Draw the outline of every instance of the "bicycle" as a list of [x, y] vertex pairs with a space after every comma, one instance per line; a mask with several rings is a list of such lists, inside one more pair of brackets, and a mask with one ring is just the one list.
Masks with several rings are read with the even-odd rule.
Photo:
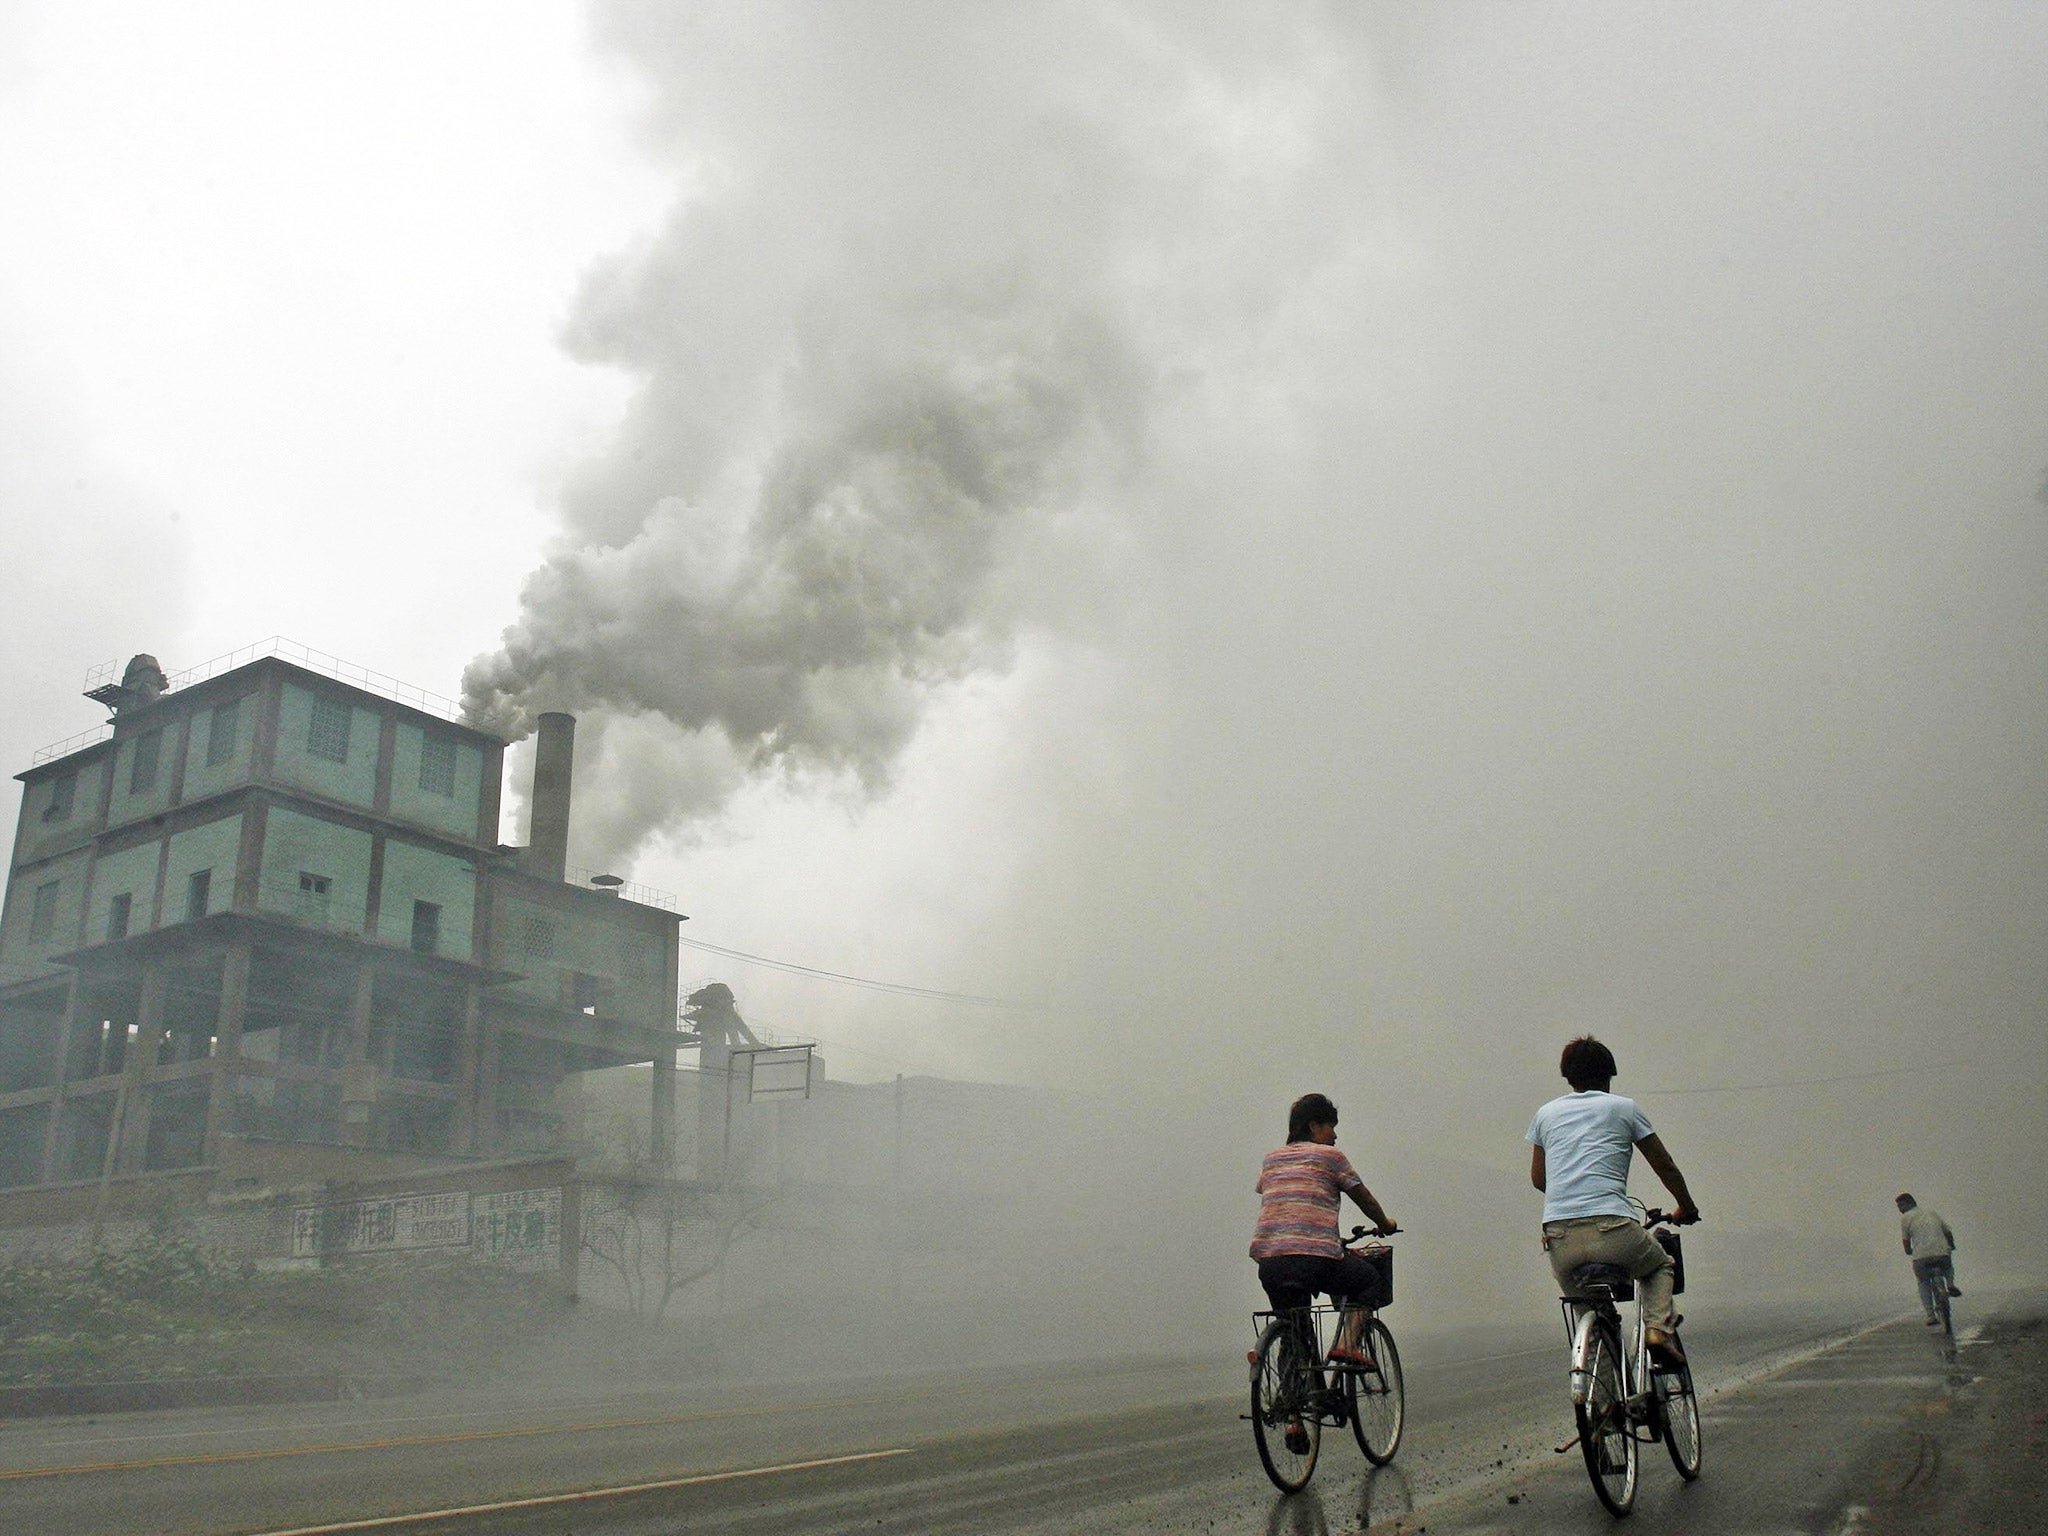
[[[1297, 1492], [1310, 1481], [1319, 1455], [1322, 1429], [1350, 1426], [1362, 1453], [1376, 1466], [1386, 1465], [1398, 1450], [1405, 1424], [1405, 1387], [1398, 1348], [1377, 1307], [1367, 1308], [1358, 1343], [1368, 1362], [1362, 1367], [1325, 1365], [1325, 1339], [1343, 1309], [1333, 1305], [1315, 1305], [1311, 1294], [1301, 1304], [1253, 1314], [1256, 1346], [1247, 1353], [1251, 1382], [1250, 1414], [1256, 1447], [1269, 1478], [1285, 1493]], [[1361, 1250], [1383, 1267], [1384, 1293], [1391, 1298], [1392, 1248], [1375, 1243]], [[1348, 1252], [1368, 1231], [1359, 1225], [1341, 1243]]]
[[[1689, 1363], [1673, 1365], [1653, 1359], [1648, 1348], [1642, 1311], [1638, 1306], [1628, 1350], [1622, 1348], [1622, 1325], [1617, 1303], [1634, 1299], [1634, 1279], [1620, 1266], [1599, 1263], [1580, 1266], [1571, 1273], [1573, 1294], [1559, 1298], [1571, 1349], [1571, 1390], [1578, 1435], [1555, 1449], [1561, 1454], [1579, 1444], [1597, 1497], [1616, 1518], [1628, 1515], [1637, 1493], [1639, 1442], [1663, 1442], [1681, 1479], [1688, 1482], [1699, 1478], [1703, 1464], [1700, 1415]], [[1672, 1254], [1680, 1269], [1674, 1291], [1682, 1290], [1683, 1272], [1676, 1234], [1655, 1230], [1677, 1224], [1661, 1210], [1643, 1209], [1642, 1224]]]
[[[1923, 1302], [1930, 1304], [1944, 1340], [1952, 1339], [1954, 1335], [1952, 1297], [1959, 1293], [1954, 1290], [1952, 1267], [1946, 1258], [1915, 1262], [1914, 1267]], [[1923, 1261], [1927, 1267], [1922, 1271]]]

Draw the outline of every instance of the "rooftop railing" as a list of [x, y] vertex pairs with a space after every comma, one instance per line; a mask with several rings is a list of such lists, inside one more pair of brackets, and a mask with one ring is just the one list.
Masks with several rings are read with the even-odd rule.
[[[281, 636], [272, 636], [167, 676], [167, 690], [176, 690], [214, 677], [267, 657], [276, 657], [449, 721], [461, 723], [464, 717], [460, 702]], [[30, 759], [33, 767], [106, 739], [111, 732], [111, 723], [99, 725], [36, 750]], [[118, 659], [90, 667], [85, 678], [85, 692], [118, 682], [126, 664]]]
[[678, 902], [674, 894], [654, 887], [628, 882], [606, 887], [593, 887], [593, 880], [604, 872], [574, 867], [565, 870], [565, 881], [570, 884], [601, 889], [612, 889], [627, 900], [673, 912], [677, 910]]

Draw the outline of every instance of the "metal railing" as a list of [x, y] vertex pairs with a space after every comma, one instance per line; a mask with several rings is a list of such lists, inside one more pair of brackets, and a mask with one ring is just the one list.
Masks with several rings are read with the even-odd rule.
[[[678, 910], [678, 898], [672, 893], [654, 887], [628, 882], [609, 887], [627, 900], [669, 911]], [[590, 887], [593, 879], [604, 872], [577, 867], [568, 867], [564, 873], [566, 883]]]
[[384, 697], [455, 722], [463, 717], [460, 702], [281, 636], [272, 636], [168, 676], [168, 686], [173, 689], [189, 686], [266, 657], [277, 657]]
[[[276, 657], [348, 683], [363, 690], [457, 723], [465, 723], [460, 702], [281, 636], [273, 636], [168, 675], [167, 691], [189, 686], [267, 657]], [[38, 749], [32, 755], [31, 766], [37, 766], [108, 738], [112, 728], [110, 721]], [[126, 663], [116, 660], [89, 667], [85, 677], [85, 692], [119, 682]]]
[[112, 722], [106, 722], [37, 749], [32, 753], [31, 766], [37, 766], [67, 755], [109, 738], [112, 733]]

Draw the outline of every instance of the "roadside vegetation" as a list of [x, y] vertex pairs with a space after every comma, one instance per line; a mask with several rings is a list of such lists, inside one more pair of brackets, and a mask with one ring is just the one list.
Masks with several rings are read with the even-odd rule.
[[425, 1382], [518, 1371], [537, 1339], [556, 1330], [570, 1304], [537, 1279], [467, 1259], [418, 1256], [338, 1263], [313, 1270], [264, 1270], [210, 1253], [176, 1233], [156, 1232], [78, 1260], [35, 1258], [0, 1263], [0, 1386], [75, 1384], [230, 1376], [329, 1375], [394, 1378]]

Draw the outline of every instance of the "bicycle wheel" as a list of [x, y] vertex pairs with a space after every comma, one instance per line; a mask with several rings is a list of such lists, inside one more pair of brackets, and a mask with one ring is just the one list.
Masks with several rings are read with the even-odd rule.
[[1376, 1318], [1368, 1326], [1361, 1341], [1375, 1366], [1371, 1371], [1347, 1371], [1343, 1378], [1347, 1412], [1361, 1451], [1373, 1465], [1385, 1465], [1393, 1458], [1400, 1444], [1405, 1421], [1405, 1394], [1403, 1373], [1398, 1349], [1386, 1325]]
[[1667, 1449], [1678, 1474], [1687, 1482], [1699, 1477], [1702, 1465], [1702, 1446], [1700, 1416], [1689, 1364], [1671, 1370], [1652, 1365], [1652, 1381]]
[[1951, 1300], [1947, 1290], [1947, 1281], [1938, 1273], [1935, 1277], [1934, 1300], [1940, 1328], [1944, 1335], [1953, 1336], [1953, 1324]]
[[1631, 1510], [1637, 1487], [1637, 1445], [1629, 1419], [1623, 1379], [1618, 1335], [1597, 1317], [1591, 1317], [1586, 1331], [1583, 1352], [1577, 1356], [1584, 1361], [1585, 1398], [1574, 1406], [1581, 1447], [1596, 1495], [1612, 1514], [1625, 1517]]
[[1297, 1492], [1309, 1482], [1319, 1453], [1321, 1430], [1314, 1373], [1313, 1345], [1304, 1343], [1300, 1326], [1283, 1319], [1270, 1323], [1260, 1336], [1251, 1378], [1251, 1415], [1257, 1452], [1271, 1481], [1284, 1492]]

